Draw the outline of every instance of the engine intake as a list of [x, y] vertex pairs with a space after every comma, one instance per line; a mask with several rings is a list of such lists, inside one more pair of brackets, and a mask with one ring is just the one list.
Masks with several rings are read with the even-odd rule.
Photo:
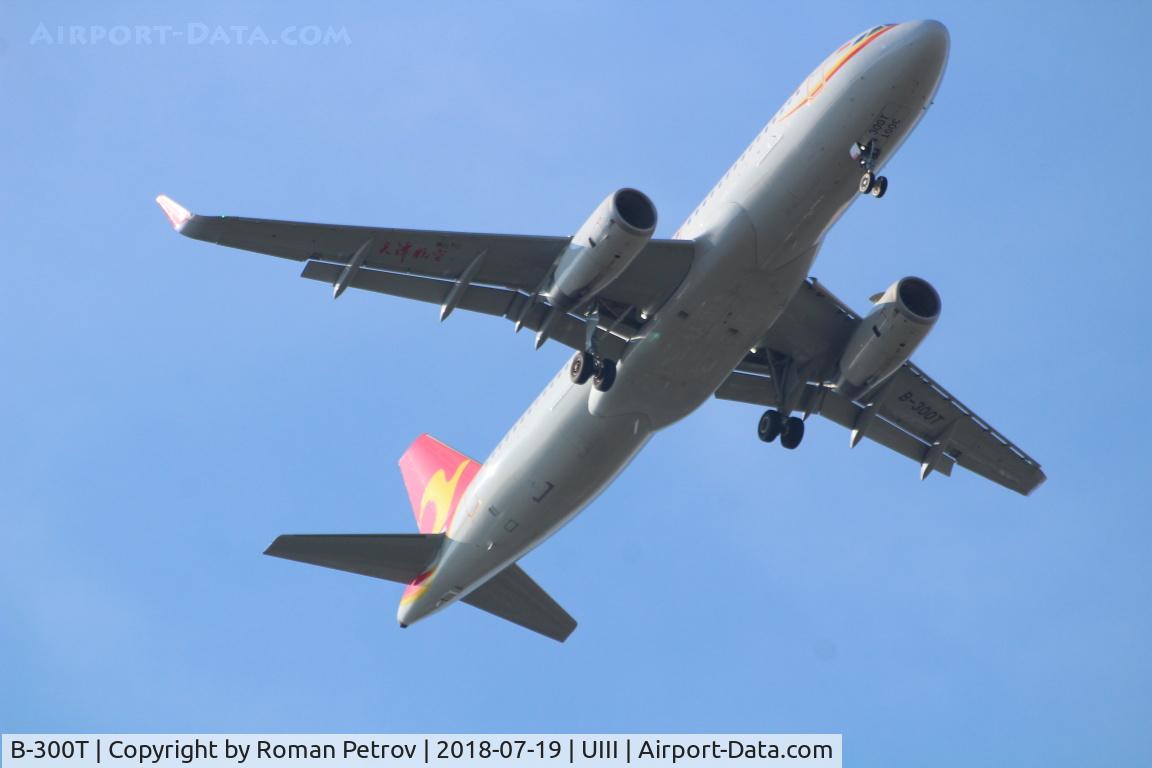
[[840, 359], [838, 379], [834, 382], [835, 388], [844, 395], [856, 399], [873, 390], [887, 379], [907, 361], [932, 328], [940, 315], [942, 305], [938, 292], [926, 281], [917, 277], [907, 277], [893, 283], [884, 293], [875, 298], [875, 307], [861, 322], [849, 340]]
[[[934, 322], [938, 317], [942, 306], [940, 298], [936, 290], [926, 281], [917, 277], [906, 277], [895, 284], [895, 296], [899, 303], [901, 309], [910, 315], [927, 322]], [[887, 297], [887, 292], [882, 299]]]
[[648, 197], [637, 190], [629, 188], [624, 188], [616, 192], [613, 197], [613, 203], [615, 211], [622, 221], [638, 232], [649, 232], [654, 230], [657, 220], [656, 209]]
[[566, 311], [589, 300], [622, 274], [652, 238], [657, 221], [656, 209], [649, 198], [637, 189], [623, 188], [606, 197], [573, 237], [557, 260], [551, 285], [543, 294], [554, 306]]

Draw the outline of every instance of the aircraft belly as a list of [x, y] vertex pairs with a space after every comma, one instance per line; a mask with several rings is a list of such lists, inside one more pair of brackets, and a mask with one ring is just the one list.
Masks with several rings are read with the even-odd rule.
[[783, 262], [758, 263], [757, 253], [760, 240], [757, 227], [741, 205], [729, 204], [721, 209], [721, 220], [697, 239], [697, 263], [679, 291], [650, 323], [642, 338], [630, 343], [619, 366], [616, 382], [610, 391], [590, 393], [589, 409], [599, 416], [647, 415], [654, 430], [663, 428], [688, 415], [708, 399], [758, 340], [769, 330], [803, 280], [818, 249], [810, 243]]
[[566, 365], [487, 461], [461, 501], [448, 548], [437, 569], [438, 590], [459, 590], [453, 599], [464, 596], [534, 548], [584, 508], [622, 471], [653, 433], [649, 419], [642, 414], [606, 417], [590, 414], [587, 402], [591, 386], [570, 383]]
[[709, 397], [754, 344], [768, 331], [808, 273], [825, 232], [857, 197], [856, 184], [860, 171], [848, 150], [885, 102], [862, 87], [857, 98], [830, 99], [828, 108], [811, 110], [758, 166], [754, 182], [735, 181], [728, 197], [709, 210], [702, 228], [696, 231], [697, 260], [681, 288], [650, 323], [643, 337], [630, 344], [619, 366], [616, 383], [608, 393], [592, 392], [588, 407], [599, 416], [645, 413], [656, 430], [685, 417]]

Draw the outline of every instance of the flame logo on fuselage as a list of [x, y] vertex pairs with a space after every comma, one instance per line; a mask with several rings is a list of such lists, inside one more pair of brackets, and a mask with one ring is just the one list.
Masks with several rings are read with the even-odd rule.
[[[423, 493], [420, 504], [419, 529], [433, 533], [440, 533], [444, 531], [450, 521], [450, 514], [452, 510], [452, 504], [460, 479], [471, 460], [465, 459], [459, 464], [450, 480], [446, 475], [443, 469], [437, 470], [427, 484]], [[435, 515], [431, 525], [427, 525], [428, 506], [431, 502], [435, 508]]]
[[435, 571], [435, 567], [422, 573], [414, 579], [411, 583], [407, 585], [402, 595], [401, 604], [406, 605], [413, 602], [423, 595], [427, 590], [429, 585], [428, 581]]

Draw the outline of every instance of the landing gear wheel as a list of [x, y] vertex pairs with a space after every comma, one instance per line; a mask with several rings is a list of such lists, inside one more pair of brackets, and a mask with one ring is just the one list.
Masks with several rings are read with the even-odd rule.
[[615, 380], [617, 371], [616, 362], [611, 360], [603, 360], [599, 365], [593, 379], [593, 385], [597, 391], [606, 392], [611, 388]]
[[761, 441], [768, 443], [773, 442], [781, 433], [784, 423], [784, 418], [777, 410], [768, 410], [760, 418], [757, 432]]
[[785, 448], [791, 450], [799, 446], [804, 436], [804, 421], [798, 417], [789, 417], [784, 424], [783, 430], [781, 434], [781, 445]]
[[867, 194], [873, 190], [875, 182], [875, 178], [872, 171], [868, 169], [861, 177], [859, 184], [859, 192], [862, 194]]
[[578, 352], [573, 358], [569, 367], [570, 378], [576, 385], [581, 385], [588, 381], [593, 375], [596, 367], [594, 357], [590, 353], [586, 352]]
[[883, 197], [886, 192], [888, 185], [888, 179], [884, 176], [880, 176], [875, 178], [873, 185], [870, 191], [873, 196], [877, 198]]

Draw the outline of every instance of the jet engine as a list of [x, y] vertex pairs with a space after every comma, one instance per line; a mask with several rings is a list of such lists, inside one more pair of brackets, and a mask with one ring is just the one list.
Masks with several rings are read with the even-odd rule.
[[648, 197], [635, 189], [623, 188], [608, 196], [580, 228], [557, 260], [550, 287], [542, 292], [552, 305], [566, 311], [583, 303], [602, 290], [625, 270], [651, 239], [657, 222], [656, 209]]
[[941, 300], [936, 290], [925, 280], [915, 277], [906, 277], [895, 282], [883, 293], [874, 297], [875, 307], [861, 322], [847, 344], [839, 364], [839, 377], [835, 383], [836, 389], [846, 396], [854, 399], [872, 390], [888, 378], [907, 361], [938, 319], [941, 309]]

